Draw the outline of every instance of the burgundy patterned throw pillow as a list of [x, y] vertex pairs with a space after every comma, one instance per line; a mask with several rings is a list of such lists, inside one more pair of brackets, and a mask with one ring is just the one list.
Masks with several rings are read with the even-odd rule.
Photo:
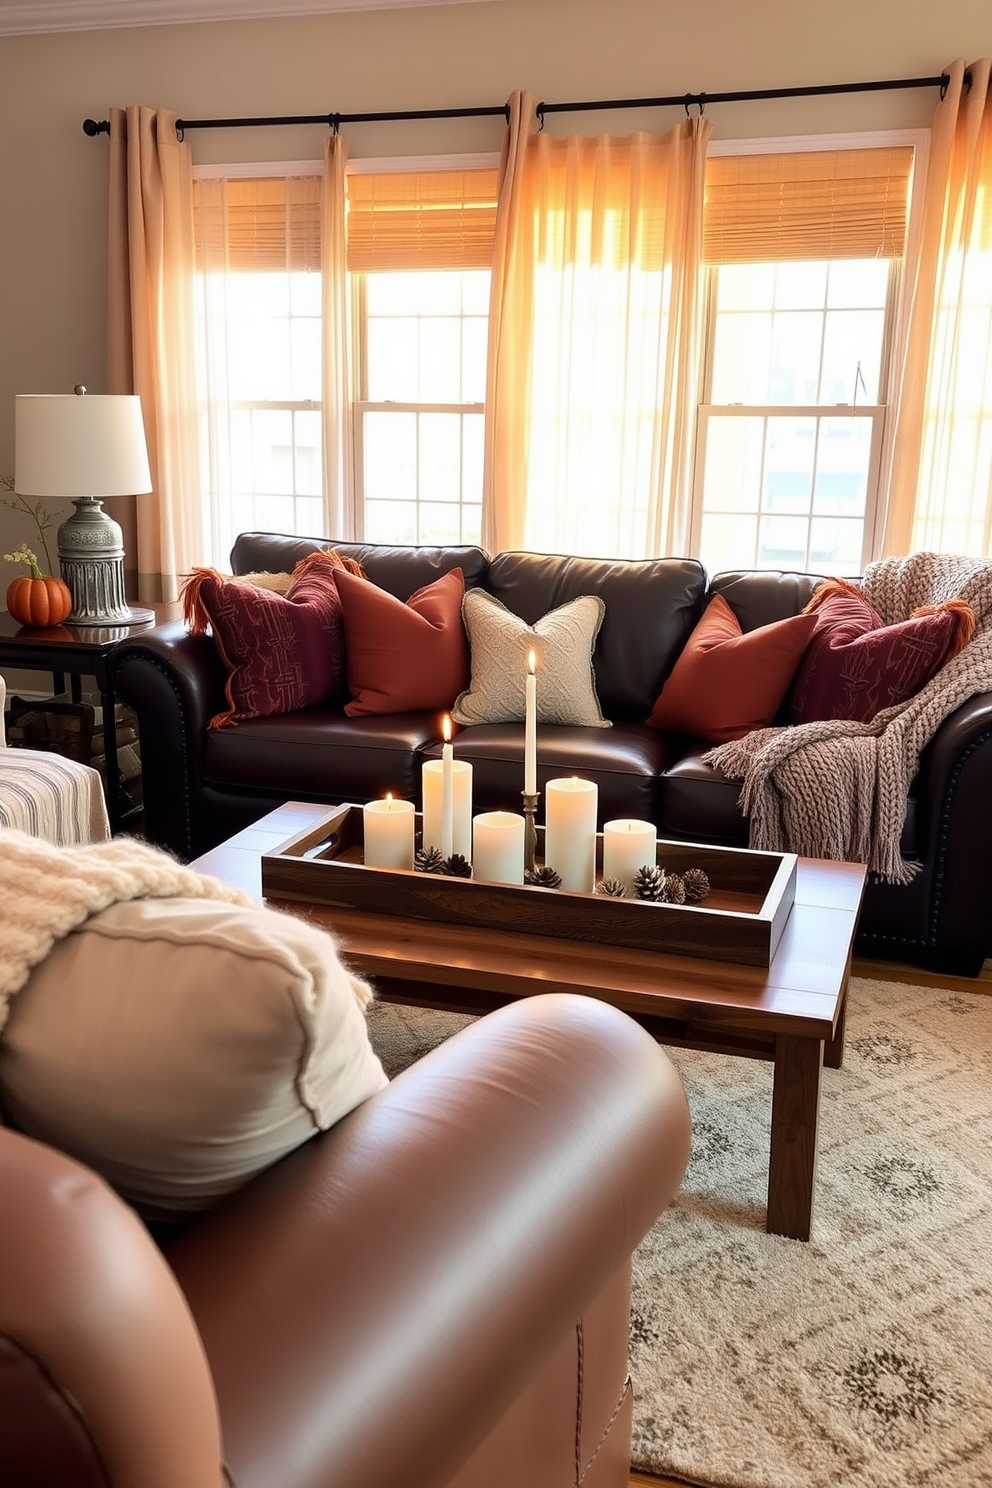
[[334, 575], [344, 567], [354, 572], [357, 566], [332, 551], [311, 554], [294, 569], [293, 582], [285, 595], [238, 581], [209, 569], [194, 569], [182, 588], [185, 621], [194, 634], [211, 630], [229, 675], [225, 686], [228, 708], [211, 719], [210, 728], [219, 728], [248, 719], [271, 716], [326, 703], [342, 703], [347, 695], [342, 612]]
[[916, 611], [907, 620], [887, 626], [854, 583], [835, 578], [819, 586], [805, 610], [816, 614], [816, 627], [798, 670], [791, 694], [790, 715], [794, 724], [841, 718], [867, 723], [880, 711], [911, 699], [966, 644], [974, 632], [975, 618], [970, 606], [960, 598]]

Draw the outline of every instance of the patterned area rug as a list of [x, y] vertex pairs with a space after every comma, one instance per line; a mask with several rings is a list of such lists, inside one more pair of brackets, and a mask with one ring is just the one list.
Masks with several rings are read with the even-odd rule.
[[[763, 1232], [772, 1069], [748, 1060], [673, 1049], [693, 1110], [694, 1145], [684, 1188], [635, 1253], [630, 1367], [635, 1387], [634, 1466], [716, 1488], [968, 1488], [992, 1484], [992, 996], [854, 978], [851, 985], [845, 1067], [824, 1072], [813, 1237], [808, 1245]], [[382, 1003], [372, 1011], [372, 1038], [392, 1074], [469, 1020]]]

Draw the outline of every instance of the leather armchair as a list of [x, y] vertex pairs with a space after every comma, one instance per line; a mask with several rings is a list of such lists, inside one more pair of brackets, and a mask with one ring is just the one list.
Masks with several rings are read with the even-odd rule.
[[0, 1483], [13, 1488], [321, 1488], [573, 1488], [627, 1488], [631, 1408], [627, 1347], [630, 1254], [680, 1183], [690, 1147], [689, 1117], [680, 1080], [663, 1051], [628, 1017], [588, 998], [537, 996], [483, 1018], [398, 1076], [389, 1086], [159, 1249], [134, 1215], [88, 1169], [20, 1135], [0, 1129]]

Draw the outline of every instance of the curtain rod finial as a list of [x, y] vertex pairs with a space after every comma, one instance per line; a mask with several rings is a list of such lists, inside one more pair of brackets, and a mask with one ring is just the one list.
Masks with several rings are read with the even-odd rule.
[[97, 121], [88, 118], [83, 121], [83, 132], [91, 138], [103, 133], [109, 134], [110, 130], [109, 120]]

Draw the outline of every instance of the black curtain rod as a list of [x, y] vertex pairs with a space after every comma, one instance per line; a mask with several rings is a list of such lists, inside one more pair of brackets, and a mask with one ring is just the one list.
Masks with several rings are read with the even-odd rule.
[[[685, 94], [653, 97], [537, 104], [536, 113], [541, 123], [547, 114], [557, 113], [670, 106], [699, 107], [701, 112], [708, 103], [752, 101], [931, 87], [939, 87], [942, 98], [949, 82], [949, 74], [935, 76], [811, 86]], [[215, 119], [177, 120], [176, 128], [180, 136], [189, 129], [257, 127], [314, 124], [321, 124], [335, 131], [344, 123], [389, 122], [452, 118], [508, 116], [508, 107], [503, 105], [472, 108], [361, 113], [343, 113]], [[110, 132], [109, 120], [85, 119], [83, 131], [90, 137]], [[965, 73], [965, 81], [970, 83], [970, 75]]]

